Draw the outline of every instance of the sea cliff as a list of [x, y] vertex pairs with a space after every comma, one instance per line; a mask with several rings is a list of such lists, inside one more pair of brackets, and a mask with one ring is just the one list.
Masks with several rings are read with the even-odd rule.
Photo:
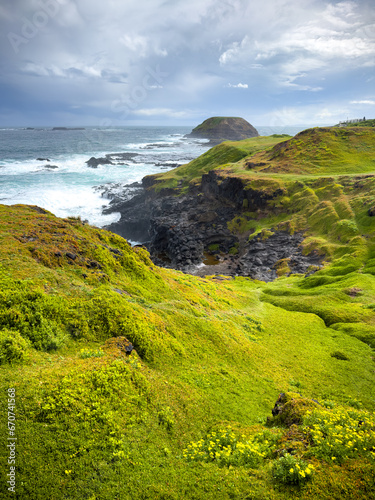
[[157, 264], [199, 274], [222, 274], [248, 276], [269, 282], [281, 274], [314, 272], [322, 266], [323, 261], [330, 261], [346, 247], [348, 254], [362, 244], [366, 227], [361, 228], [356, 211], [360, 203], [369, 210], [373, 202], [372, 196], [374, 180], [372, 150], [374, 143], [374, 129], [321, 129], [306, 130], [293, 138], [274, 136], [220, 144], [190, 163], [166, 173], [143, 178], [143, 189], [137, 197], [125, 203], [113, 204], [107, 211], [121, 211], [121, 220], [109, 228], [125, 237], [145, 243], [153, 259]]

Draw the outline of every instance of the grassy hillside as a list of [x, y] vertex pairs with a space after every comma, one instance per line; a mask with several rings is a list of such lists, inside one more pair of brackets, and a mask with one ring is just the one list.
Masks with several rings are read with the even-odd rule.
[[176, 168], [167, 172], [145, 177], [148, 179], [153, 179], [155, 183], [154, 190], [159, 191], [165, 188], [173, 188], [180, 193], [186, 193], [190, 186], [199, 185], [202, 175], [217, 167], [224, 166], [235, 163], [244, 158], [253, 155], [258, 151], [267, 149], [284, 140], [290, 136], [280, 135], [273, 135], [271, 136], [257, 137], [240, 141], [226, 141], [214, 147], [194, 160], [185, 165]]
[[[0, 206], [0, 351], [2, 464], [9, 459], [8, 432], [16, 432], [16, 498], [45, 499], [291, 499], [362, 499], [374, 496], [375, 423], [374, 404], [375, 254], [362, 242], [346, 260], [343, 251], [332, 250], [332, 264], [313, 275], [284, 277], [271, 284], [243, 278], [199, 278], [154, 266], [143, 249], [132, 249], [120, 236], [83, 224], [78, 218], [60, 219], [37, 207]], [[364, 217], [364, 209], [360, 204], [351, 206], [352, 216], [343, 199], [341, 207], [371, 239], [374, 227]], [[7, 400], [15, 389], [15, 431], [7, 422]], [[0, 497], [8, 498], [9, 464], [1, 468]], [[286, 393], [281, 414], [267, 420], [280, 392]], [[306, 192], [316, 204], [328, 194], [323, 185]], [[136, 349], [127, 354], [130, 341]]]
[[299, 133], [295, 137], [275, 146], [271, 150], [261, 152], [253, 156], [246, 166], [251, 170], [270, 173], [328, 175], [372, 172], [375, 168], [375, 160], [373, 152], [375, 137], [375, 129], [370, 127], [344, 128], [323, 128], [309, 129]]

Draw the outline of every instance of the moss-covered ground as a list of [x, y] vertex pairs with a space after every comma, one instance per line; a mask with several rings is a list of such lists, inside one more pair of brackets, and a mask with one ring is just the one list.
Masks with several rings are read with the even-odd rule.
[[[367, 499], [375, 496], [375, 355], [375, 225], [367, 210], [375, 204], [374, 177], [359, 173], [298, 177], [245, 173], [248, 157], [220, 169], [230, 175], [241, 168], [251, 189], [273, 189], [277, 184], [283, 192], [269, 202], [267, 208], [252, 215], [242, 210], [237, 230], [261, 231], [265, 237], [276, 228], [305, 231], [304, 248], [324, 254], [325, 267], [310, 275], [284, 276], [269, 284], [245, 278], [215, 277], [201, 278], [154, 266], [143, 248], [131, 248], [125, 240], [112, 233], [86, 225], [76, 218], [60, 219], [34, 206], [0, 206], [0, 307], [1, 459], [0, 498], [121, 500], [126, 499], [252, 499], [256, 500], [307, 499]], [[8, 491], [10, 448], [11, 431], [16, 438], [16, 493]], [[270, 416], [279, 393], [286, 393], [278, 415]], [[7, 420], [15, 412], [15, 427]], [[128, 355], [129, 341], [136, 348]]]

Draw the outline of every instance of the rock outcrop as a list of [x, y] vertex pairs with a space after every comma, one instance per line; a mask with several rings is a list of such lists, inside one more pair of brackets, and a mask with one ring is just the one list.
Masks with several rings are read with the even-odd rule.
[[144, 243], [150, 252], [151, 258], [157, 265], [177, 269], [199, 275], [216, 274], [246, 276], [265, 281], [272, 281], [282, 274], [310, 272], [311, 266], [319, 267], [320, 259], [317, 254], [303, 255], [301, 245], [303, 238], [302, 234], [291, 235], [285, 231], [271, 231], [266, 235], [260, 235], [249, 241], [248, 234], [242, 235], [229, 229], [228, 224], [241, 214], [245, 203], [250, 211], [264, 210], [268, 202], [282, 194], [278, 188], [268, 192], [257, 189], [246, 188], [240, 178], [227, 176], [219, 171], [211, 171], [203, 176], [199, 191], [177, 196], [166, 189], [157, 194], [152, 188], [152, 175], [143, 179], [143, 189], [138, 195], [127, 201], [113, 203], [103, 213], [121, 212], [121, 219], [107, 228], [128, 239]]
[[213, 117], [208, 119], [193, 129], [191, 133], [186, 136], [191, 138], [210, 139], [210, 145], [215, 145], [227, 140], [232, 140], [236, 141], [259, 136], [258, 132], [252, 125], [242, 118], [238, 117]]

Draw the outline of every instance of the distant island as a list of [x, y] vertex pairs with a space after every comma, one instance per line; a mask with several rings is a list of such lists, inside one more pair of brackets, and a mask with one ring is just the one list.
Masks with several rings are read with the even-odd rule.
[[191, 133], [186, 135], [186, 137], [208, 139], [210, 140], [209, 145], [216, 145], [227, 140], [232, 140], [236, 141], [260, 136], [259, 135], [258, 131], [248, 122], [244, 119], [239, 117], [211, 117], [202, 122], [202, 123], [193, 129]]
[[81, 127], [67, 128], [69, 127], [53, 127], [52, 129], [53, 131], [58, 130], [65, 130], [63, 131], [70, 130], [85, 130], [85, 128]]

